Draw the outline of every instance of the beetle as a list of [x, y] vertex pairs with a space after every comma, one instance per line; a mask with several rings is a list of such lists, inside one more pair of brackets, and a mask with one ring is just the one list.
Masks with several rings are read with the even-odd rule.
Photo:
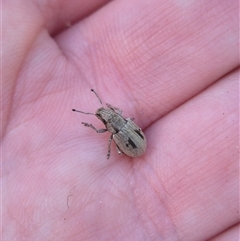
[[138, 157], [144, 154], [147, 146], [146, 138], [141, 128], [136, 125], [133, 118], [127, 118], [125, 119], [122, 115], [122, 110], [111, 105], [106, 103], [107, 108], [104, 108], [101, 100], [97, 93], [92, 89], [90, 90], [95, 94], [99, 101], [102, 106], [101, 108], [97, 109], [96, 114], [92, 113], [80, 111], [81, 110], [72, 109], [72, 111], [78, 112], [84, 114], [90, 115], [94, 115], [104, 124], [106, 128], [102, 129], [97, 129], [91, 124], [83, 122], [82, 123], [84, 126], [89, 127], [96, 131], [98, 133], [110, 132], [111, 134], [108, 144], [108, 148], [107, 159], [109, 159], [111, 154], [111, 144], [113, 139], [115, 141], [118, 154], [122, 154], [123, 153], [128, 156], [133, 157]]

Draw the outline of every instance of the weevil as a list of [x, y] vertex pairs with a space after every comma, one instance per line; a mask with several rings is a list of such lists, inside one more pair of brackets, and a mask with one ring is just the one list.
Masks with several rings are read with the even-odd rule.
[[123, 153], [131, 157], [138, 157], [144, 154], [147, 145], [145, 136], [141, 128], [136, 125], [133, 118], [124, 118], [122, 115], [122, 110], [111, 105], [106, 103], [106, 108], [103, 107], [102, 101], [96, 92], [92, 88], [91, 90], [96, 96], [100, 103], [102, 107], [97, 110], [95, 114], [74, 109], [71, 110], [77, 112], [84, 114], [90, 115], [94, 115], [104, 124], [106, 128], [102, 129], [97, 129], [91, 124], [83, 122], [82, 123], [84, 126], [89, 127], [96, 131], [98, 133], [110, 132], [111, 134], [108, 143], [108, 148], [107, 159], [109, 159], [111, 154], [111, 144], [113, 139], [115, 141], [118, 154], [122, 154]]

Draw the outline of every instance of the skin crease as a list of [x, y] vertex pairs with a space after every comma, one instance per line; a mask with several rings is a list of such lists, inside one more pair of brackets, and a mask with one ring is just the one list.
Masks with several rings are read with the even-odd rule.
[[[239, 76], [238, 47], [238, 2], [234, 0], [226, 1], [164, 1], [154, 0], [149, 2], [136, 0], [100, 1], [9, 1], [3, 2], [2, 106], [2, 188], [3, 240], [141, 240], [190, 240], [238, 240], [239, 231], [238, 188], [238, 121], [238, 80]], [[81, 125], [81, 121], [90, 123], [99, 128], [104, 128], [96, 117], [72, 112], [72, 108], [94, 113], [100, 104], [91, 92], [91, 88], [95, 89], [103, 101], [122, 109], [124, 117], [133, 117], [146, 135], [148, 146], [145, 154], [138, 159], [118, 155], [113, 144], [110, 160], [106, 159], [109, 133], [99, 134]]]

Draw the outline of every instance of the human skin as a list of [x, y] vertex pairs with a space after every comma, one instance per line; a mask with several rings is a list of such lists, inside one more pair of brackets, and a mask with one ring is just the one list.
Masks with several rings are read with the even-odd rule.
[[[239, 89], [238, 28], [238, 4], [237, 0], [213, 1], [151, 1], [121, 0], [109, 2], [105, 1], [21, 1], [5, 0], [3, 7], [2, 97], [2, 188], [3, 240], [69, 240], [73, 241], [86, 240], [161, 240], [165, 241], [238, 240], [239, 230], [238, 188], [239, 181], [238, 150], [238, 93]], [[110, 160], [106, 159], [109, 133], [99, 134], [83, 126], [81, 122], [90, 123], [99, 128], [104, 128], [96, 117], [72, 112], [72, 107], [87, 112], [94, 112], [101, 106], [90, 88], [94, 88], [102, 100], [123, 110], [123, 117], [134, 117], [136, 122], [144, 131], [148, 144], [146, 153], [138, 158], [130, 158], [124, 155], [118, 155], [113, 142]]]

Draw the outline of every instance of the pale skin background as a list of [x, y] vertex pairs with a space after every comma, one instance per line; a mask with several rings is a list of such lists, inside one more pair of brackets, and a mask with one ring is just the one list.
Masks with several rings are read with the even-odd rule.
[[[239, 240], [238, 185], [238, 81], [239, 77], [238, 42], [238, 0], [166, 1], [117, 0], [112, 2], [95, 0], [69, 1], [21, 1], [5, 0], [3, 4], [3, 65], [2, 71], [3, 131], [2, 135], [3, 157], [2, 185], [3, 189], [3, 240], [141, 240], [182, 240], [186, 241], [211, 240]], [[134, 117], [136, 122], [145, 132], [149, 145], [144, 156], [134, 159], [118, 155], [113, 144], [111, 158], [106, 160], [109, 133], [99, 134], [81, 125], [82, 120], [100, 128], [104, 127], [97, 118], [72, 112], [72, 108], [93, 112], [101, 105], [89, 88], [95, 88], [102, 100], [122, 109], [124, 117]]]

